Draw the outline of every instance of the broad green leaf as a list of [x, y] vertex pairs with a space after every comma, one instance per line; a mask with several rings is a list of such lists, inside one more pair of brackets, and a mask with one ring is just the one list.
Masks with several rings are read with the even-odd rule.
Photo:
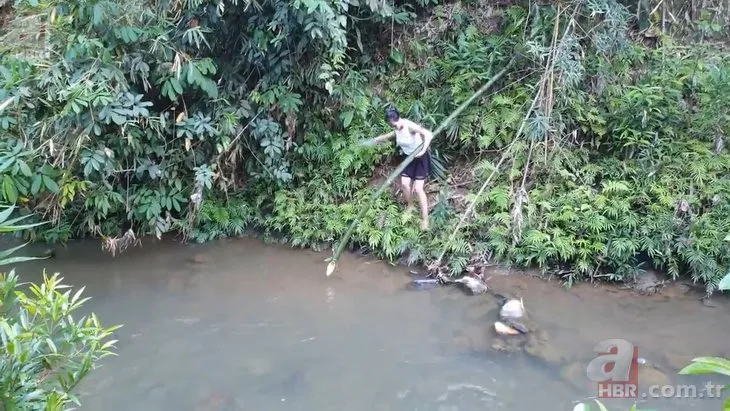
[[183, 90], [182, 86], [177, 78], [173, 77], [171, 77], [168, 81], [175, 92], [179, 95], [183, 94]]
[[36, 174], [33, 179], [31, 187], [31, 192], [33, 195], [37, 195], [40, 191], [42, 180], [42, 175], [38, 174]]
[[97, 26], [101, 24], [104, 16], [103, 5], [103, 3], [97, 3], [92, 6], [92, 25]]
[[730, 291], [730, 273], [725, 275], [718, 285], [718, 288], [721, 290], [726, 290]]
[[695, 358], [692, 363], [688, 365], [678, 372], [681, 375], [687, 375], [710, 374], [715, 373], [730, 376], [730, 360], [718, 357], [701, 357], [699, 358]]
[[32, 172], [26, 162], [21, 160], [16, 161], [18, 162], [19, 168], [22, 174], [27, 177], [31, 177], [32, 176]]
[[350, 110], [343, 112], [340, 117], [342, 121], [345, 128], [349, 127], [352, 121], [354, 116], [354, 112]]
[[5, 175], [3, 179], [3, 187], [5, 196], [8, 201], [13, 204], [17, 202], [19, 194], [18, 190], [13, 179], [9, 175]]
[[60, 189], [58, 185], [54, 180], [47, 176], [43, 176], [42, 178], [43, 180], [44, 186], [50, 191], [54, 193], [59, 193]]
[[0, 158], [0, 173], [4, 172], [8, 169], [13, 165], [15, 164], [15, 161], [13, 157], [9, 157], [11, 158]]

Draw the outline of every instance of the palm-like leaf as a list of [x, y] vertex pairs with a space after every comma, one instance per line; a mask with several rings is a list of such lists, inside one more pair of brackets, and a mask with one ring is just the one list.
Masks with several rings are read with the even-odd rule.
[[[17, 224], [31, 216], [27, 215], [14, 218], [10, 218], [15, 208], [14, 206], [9, 206], [0, 212], [0, 233], [5, 233], [16, 232], [41, 225], [46, 223]], [[4, 266], [32, 260], [47, 258], [48, 257], [11, 257], [13, 253], [26, 246], [27, 242], [18, 246], [5, 250], [0, 251], [0, 266]]]

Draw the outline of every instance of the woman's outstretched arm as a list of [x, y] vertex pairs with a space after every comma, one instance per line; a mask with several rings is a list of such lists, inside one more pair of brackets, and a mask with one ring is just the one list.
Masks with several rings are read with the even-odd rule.
[[395, 131], [391, 131], [391, 132], [375, 137], [373, 140], [376, 144], [386, 140], [395, 136]]

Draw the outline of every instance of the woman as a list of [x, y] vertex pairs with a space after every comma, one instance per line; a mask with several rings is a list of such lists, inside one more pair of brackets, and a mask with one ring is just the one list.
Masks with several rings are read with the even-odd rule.
[[387, 121], [394, 131], [377, 137], [372, 142], [376, 144], [395, 136], [397, 145], [401, 148], [404, 158], [412, 154], [423, 142], [423, 146], [413, 160], [403, 171], [401, 175], [401, 182], [407, 205], [407, 211], [411, 211], [413, 207], [412, 202], [412, 193], [415, 192], [419, 201], [422, 221], [421, 228], [426, 231], [429, 227], [427, 196], [424, 190], [425, 181], [430, 173], [430, 159], [429, 148], [433, 135], [431, 131], [407, 119], [401, 118], [397, 109], [392, 107], [386, 110], [385, 115]]

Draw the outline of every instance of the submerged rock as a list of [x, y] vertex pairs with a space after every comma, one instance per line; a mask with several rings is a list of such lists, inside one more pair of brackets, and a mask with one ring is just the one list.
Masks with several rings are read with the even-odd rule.
[[524, 324], [520, 322], [514, 320], [508, 319], [504, 319], [504, 324], [518, 331], [523, 334], [525, 334], [529, 332], [529, 331], [528, 327]]
[[515, 299], [511, 299], [502, 306], [500, 310], [500, 317], [503, 321], [507, 319], [512, 320], [517, 320], [523, 318], [525, 315], [525, 308], [522, 299], [519, 300]]
[[497, 333], [497, 336], [492, 340], [491, 347], [493, 350], [505, 353], [523, 352], [525, 344], [527, 340], [527, 335], [519, 333], [515, 335], [505, 335]]
[[521, 299], [509, 299], [498, 294], [497, 296], [502, 302], [499, 313], [499, 320], [494, 323], [494, 328], [497, 334], [492, 345], [492, 349], [502, 352], [508, 352], [525, 351], [531, 340], [527, 335], [532, 327], [525, 325], [524, 321], [527, 320], [524, 305]]
[[663, 372], [652, 366], [647, 365], [645, 366], [640, 366], [639, 370], [639, 374], [638, 378], [640, 382], [640, 384], [646, 387], [651, 386], [656, 386], [660, 387], [672, 384], [672, 382], [670, 378], [666, 376]]
[[523, 351], [540, 358], [547, 362], [555, 364], [560, 362], [562, 356], [550, 348], [552, 348], [547, 342], [545, 332], [539, 332], [535, 335], [537, 328], [531, 323], [527, 317], [524, 305], [522, 299], [507, 298], [498, 294], [496, 295], [502, 302], [499, 313], [499, 320], [494, 323], [494, 327], [497, 334], [493, 341], [492, 348], [497, 351], [504, 352], [512, 352]]
[[565, 353], [558, 350], [550, 341], [547, 333], [543, 330], [539, 330], [530, 334], [525, 345], [525, 351], [535, 358], [544, 362], [555, 366], [565, 363], [568, 359], [568, 355]]
[[560, 372], [560, 376], [563, 381], [567, 383], [580, 392], [589, 392], [595, 388], [595, 383], [587, 377], [587, 363], [579, 361], [575, 361], [561, 367]]
[[691, 363], [693, 359], [697, 357], [697, 356], [679, 354], [671, 353], [666, 353], [664, 356], [667, 364], [673, 369], [677, 371], [682, 369]]

